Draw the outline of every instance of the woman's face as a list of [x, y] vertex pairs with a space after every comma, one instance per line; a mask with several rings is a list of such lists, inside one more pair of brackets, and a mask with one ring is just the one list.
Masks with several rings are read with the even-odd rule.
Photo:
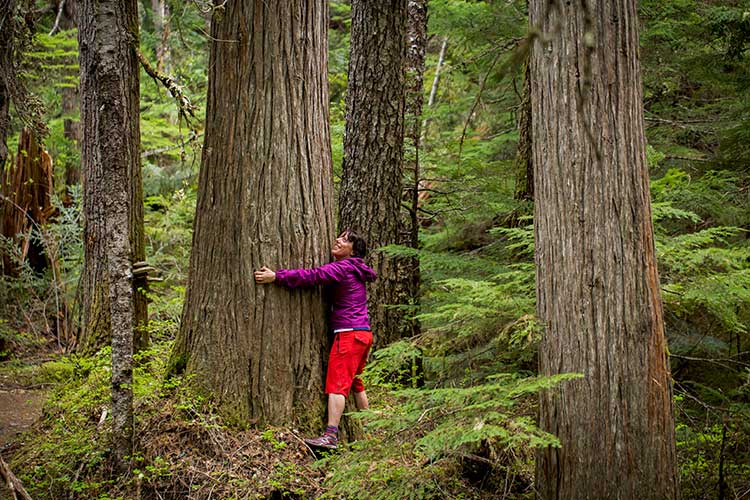
[[353, 247], [352, 243], [348, 239], [348, 234], [344, 232], [336, 238], [331, 253], [335, 260], [338, 260], [346, 258], [351, 257], [353, 252]]

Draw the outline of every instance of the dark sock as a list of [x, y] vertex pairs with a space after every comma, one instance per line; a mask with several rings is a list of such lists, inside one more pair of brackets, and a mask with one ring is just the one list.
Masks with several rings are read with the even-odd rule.
[[328, 425], [325, 431], [325, 433], [330, 434], [332, 434], [336, 436], [338, 435], [338, 427]]

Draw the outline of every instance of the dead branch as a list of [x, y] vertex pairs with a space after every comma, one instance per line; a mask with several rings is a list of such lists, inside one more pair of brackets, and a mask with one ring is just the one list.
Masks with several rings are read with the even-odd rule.
[[195, 134], [191, 132], [191, 133], [187, 140], [173, 146], [169, 146], [150, 150], [143, 151], [141, 154], [141, 158], [146, 158], [157, 155], [174, 150], [184, 148], [188, 144], [194, 142], [204, 134], [200, 133]]
[[66, 0], [60, 0], [56, 17], [54, 24], [50, 32], [49, 31], [49, 36], [52, 36], [57, 33], [64, 8]]
[[195, 108], [179, 86], [173, 78], [155, 69], [145, 57], [138, 47], [133, 47], [140, 62], [146, 73], [156, 81], [161, 82], [170, 93], [177, 103], [180, 116], [185, 118], [186, 122], [190, 125], [189, 117], [196, 119], [194, 112]]
[[8, 488], [13, 495], [15, 499], [32, 500], [32, 497], [28, 494], [20, 481], [13, 473], [5, 461], [0, 456], [0, 475]]
[[669, 155], [664, 157], [665, 160], [680, 160], [687, 161], [704, 162], [708, 162], [712, 161], [712, 160], [705, 158], [684, 157], [684, 156]]

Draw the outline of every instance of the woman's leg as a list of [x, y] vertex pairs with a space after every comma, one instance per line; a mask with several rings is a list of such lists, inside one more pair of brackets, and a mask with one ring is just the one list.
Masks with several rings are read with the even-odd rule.
[[366, 393], [364, 389], [360, 392], [354, 392], [354, 397], [358, 410], [365, 410], [369, 408], [369, 404], [368, 399]]
[[328, 426], [338, 427], [342, 415], [345, 407], [346, 399], [344, 395], [338, 394], [328, 394]]

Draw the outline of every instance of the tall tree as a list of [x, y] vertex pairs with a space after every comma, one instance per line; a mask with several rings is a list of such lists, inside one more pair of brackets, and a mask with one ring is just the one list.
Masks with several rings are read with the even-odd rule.
[[531, 97], [532, 111], [538, 320], [545, 326], [540, 351], [540, 372], [544, 375], [578, 371], [584, 376], [540, 395], [540, 426], [559, 437], [562, 447], [541, 449], [537, 462], [537, 488], [540, 498], [678, 499], [671, 386], [655, 257], [646, 160], [638, 47], [638, 20], [635, 0], [584, 0], [577, 2], [530, 1], [530, 24], [538, 34], [531, 56]]
[[252, 271], [266, 264], [272, 268], [309, 267], [329, 262], [333, 233], [333, 193], [330, 140], [328, 121], [327, 42], [328, 9], [326, 0], [264, 1], [238, 0], [213, 13], [206, 127], [187, 291], [180, 330], [172, 357], [172, 369], [198, 375], [193, 380], [219, 401], [225, 412], [239, 419], [273, 424], [292, 423], [318, 428], [323, 411], [323, 361], [326, 348], [325, 313], [320, 290], [290, 290], [255, 285]]
[[112, 339], [112, 382], [114, 457], [118, 468], [125, 468], [125, 458], [132, 451], [132, 396], [133, 340], [134, 330], [145, 321], [146, 305], [144, 296], [135, 289], [138, 285], [132, 274], [132, 263], [143, 260], [143, 210], [140, 168], [139, 111], [139, 69], [135, 49], [138, 43], [137, 5], [135, 0], [83, 0], [78, 4], [82, 138], [82, 164], [85, 224], [84, 229], [85, 255], [82, 284], [84, 319], [82, 341], [84, 349], [96, 347]]
[[[61, 90], [61, 109], [63, 120], [63, 133], [65, 138], [77, 145], [80, 141], [79, 122], [74, 118], [80, 115], [77, 85], [64, 85]], [[60, 31], [70, 30], [76, 27], [76, 0], [59, 0], [57, 4], [57, 13], [55, 22], [49, 34], [51, 36]], [[80, 183], [80, 175], [79, 164], [68, 157], [65, 164], [65, 186], [72, 186]], [[70, 201], [69, 194], [66, 203]]]
[[[84, 264], [81, 281], [83, 318], [78, 344], [81, 352], [90, 353], [109, 343], [112, 336], [112, 305], [109, 298], [112, 285], [108, 260], [112, 237], [110, 224], [115, 224], [115, 210], [127, 209], [127, 225], [115, 228], [129, 233], [129, 264], [141, 262], [145, 259], [145, 245], [143, 225], [144, 212], [140, 163], [139, 92], [139, 68], [135, 50], [138, 45], [137, 4], [133, 1], [79, 1], [77, 7], [79, 34], [81, 113], [81, 167], [83, 180], [84, 242]], [[136, 350], [145, 346], [148, 340], [144, 327], [147, 320], [147, 300], [142, 290], [147, 283], [134, 277], [132, 283]], [[125, 204], [114, 205], [122, 193], [126, 193]], [[112, 178], [120, 182], [116, 187], [110, 186]], [[118, 193], [106, 191], [114, 188]]]
[[[404, 65], [406, 54], [407, 0], [353, 0], [348, 90], [346, 100], [346, 116], [343, 169], [339, 198], [339, 228], [350, 228], [363, 233], [373, 248], [400, 242], [404, 129], [405, 87]], [[410, 326], [404, 306], [410, 305], [411, 299], [403, 283], [408, 277], [404, 277], [397, 259], [376, 251], [370, 259], [380, 278], [369, 290], [369, 307], [376, 346], [382, 346], [408, 333]]]
[[[424, 78], [427, 22], [428, 17], [427, 0], [408, 0], [407, 11], [407, 49], [405, 61], [406, 92], [405, 109], [405, 142], [406, 148], [403, 173], [403, 204], [399, 244], [418, 249], [419, 221], [418, 215], [422, 122], [422, 112], [424, 99], [423, 78]], [[420, 274], [418, 257], [410, 257], [399, 260], [397, 273], [399, 277], [398, 284], [403, 289], [395, 292], [416, 308], [419, 303]], [[404, 318], [400, 331], [402, 336], [413, 336], [419, 334], [420, 327], [419, 320]], [[412, 310], [409, 315], [413, 315], [416, 311]]]

